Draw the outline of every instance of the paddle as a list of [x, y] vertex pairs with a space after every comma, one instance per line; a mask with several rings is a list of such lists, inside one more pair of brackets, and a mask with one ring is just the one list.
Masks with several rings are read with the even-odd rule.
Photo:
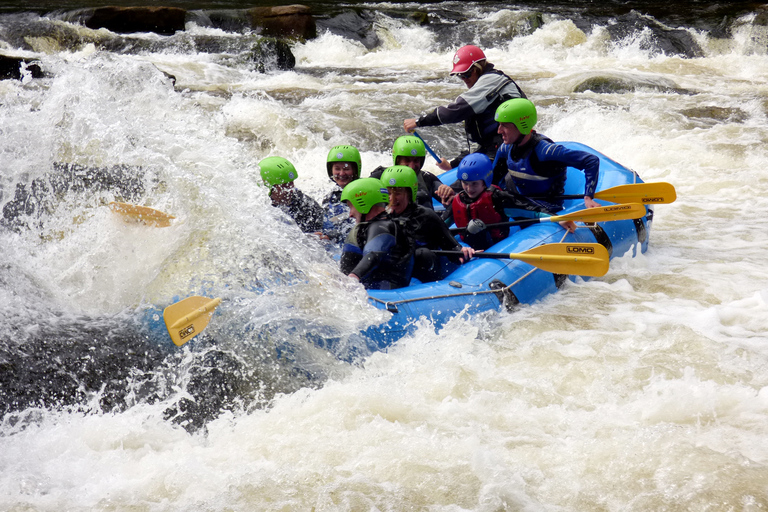
[[637, 219], [643, 217], [646, 213], [646, 208], [642, 204], [636, 203], [623, 204], [606, 206], [581, 210], [567, 214], [535, 219], [528, 219], [513, 221], [486, 224], [478, 219], [473, 219], [467, 227], [450, 229], [450, 233], [459, 233], [463, 231], [468, 231], [473, 234], [478, 233], [484, 229], [490, 228], [547, 222], [556, 222], [569, 221], [591, 223], [618, 220], [622, 220]]
[[412, 133], [421, 140], [424, 144], [426, 149], [433, 158], [439, 163], [443, 160], [435, 153], [421, 136], [414, 130]]
[[200, 296], [193, 296], [166, 307], [163, 313], [163, 317], [169, 334], [175, 345], [181, 346], [202, 332], [209, 322], [212, 315], [215, 309], [221, 302], [221, 298], [212, 299]]
[[166, 227], [170, 226], [170, 221], [176, 217], [152, 208], [119, 202], [110, 202], [109, 205], [112, 211], [122, 216], [126, 221], [139, 222], [156, 227]]
[[[643, 183], [620, 185], [594, 193], [594, 199], [598, 199], [618, 203], [666, 204], [673, 203], [676, 199], [676, 191], [672, 184], [664, 182], [656, 183]], [[531, 196], [532, 199], [581, 199], [585, 196], [582, 194], [578, 195], [546, 196]]]
[[[602, 276], [607, 273], [609, 266], [609, 255], [607, 250], [603, 245], [595, 243], [553, 243], [538, 246], [520, 253], [496, 253], [476, 252], [473, 257], [480, 258], [490, 258], [519, 260], [551, 273], [587, 276]], [[438, 255], [462, 255], [461, 251], [447, 251], [435, 250], [434, 253]]]

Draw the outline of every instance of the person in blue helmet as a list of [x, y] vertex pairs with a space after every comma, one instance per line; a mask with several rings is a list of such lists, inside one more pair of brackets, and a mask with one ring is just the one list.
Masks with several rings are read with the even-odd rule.
[[391, 218], [386, 210], [388, 199], [387, 191], [379, 180], [374, 178], [361, 178], [345, 186], [340, 199], [349, 206], [350, 215], [356, 222], [355, 226], [349, 234], [343, 248], [340, 261], [340, 269], [342, 273], [361, 282], [366, 289], [394, 289], [407, 286], [410, 282], [414, 264], [414, 248], [413, 241], [399, 223]]
[[328, 176], [335, 185], [333, 189], [322, 201], [324, 212], [322, 233], [319, 233], [322, 238], [327, 239], [335, 246], [342, 245], [355, 224], [354, 219], [349, 216], [350, 211], [348, 206], [341, 199], [342, 190], [350, 183], [360, 178], [361, 168], [361, 157], [358, 149], [350, 145], [337, 145], [330, 149], [327, 158], [326, 166]]
[[563, 195], [567, 173], [567, 166], [582, 170], [585, 175], [584, 204], [588, 209], [601, 206], [594, 200], [599, 174], [600, 159], [596, 156], [588, 152], [569, 149], [536, 132], [533, 128], [538, 120], [535, 105], [527, 99], [517, 98], [502, 103], [496, 111], [496, 119], [499, 123], [498, 131], [504, 142], [498, 151], [494, 163], [494, 175], [493, 182], [499, 184], [504, 183], [504, 188], [509, 191], [515, 191], [524, 196], [533, 197], [550, 211], [557, 212], [563, 208]]
[[453, 218], [457, 228], [469, 228], [460, 234], [462, 241], [476, 250], [484, 250], [507, 237], [510, 231], [509, 225], [484, 228], [486, 224], [502, 223], [508, 221], [510, 216], [520, 219], [550, 216], [549, 210], [544, 206], [522, 196], [502, 191], [497, 185], [492, 185], [493, 169], [493, 162], [484, 153], [474, 153], [465, 157], [458, 166], [457, 176], [463, 190], [453, 198], [452, 207]]

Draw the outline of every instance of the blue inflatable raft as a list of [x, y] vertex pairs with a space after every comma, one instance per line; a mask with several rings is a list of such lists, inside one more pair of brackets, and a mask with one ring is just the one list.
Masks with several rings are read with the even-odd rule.
[[[394, 290], [369, 290], [369, 300], [375, 307], [390, 311], [393, 315], [387, 323], [369, 328], [362, 334], [380, 351], [415, 329], [415, 321], [426, 316], [438, 330], [451, 318], [463, 312], [470, 315], [490, 310], [498, 310], [504, 305], [510, 308], [517, 304], [530, 304], [556, 291], [569, 276], [554, 274], [534, 267], [522, 261], [502, 259], [473, 259], [458, 268], [444, 279], [437, 282], [414, 284], [408, 287]], [[512, 229], [508, 238], [489, 248], [486, 252], [503, 253], [518, 253], [543, 244], [564, 242], [573, 243], [598, 243], [606, 247], [611, 258], [639, 249], [646, 252], [653, 213], [648, 206], [646, 215], [640, 219], [603, 222], [588, 228], [581, 227], [571, 234], [554, 222], [540, 223], [524, 229]], [[587, 146], [573, 142], [560, 142], [567, 148], [591, 152], [600, 158], [600, 172], [597, 191], [621, 185], [643, 183], [636, 173]], [[568, 168], [565, 195], [584, 193], [585, 175], [577, 169]], [[564, 202], [565, 209], [557, 215], [584, 209], [583, 199]], [[456, 180], [456, 170], [439, 176], [444, 183], [449, 184]], [[612, 204], [597, 200], [602, 204]]]

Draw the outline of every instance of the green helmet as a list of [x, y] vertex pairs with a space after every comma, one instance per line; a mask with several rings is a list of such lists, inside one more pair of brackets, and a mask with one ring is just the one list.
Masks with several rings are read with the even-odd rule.
[[426, 149], [423, 140], [413, 135], [403, 136], [396, 139], [394, 143], [392, 152], [393, 156], [393, 164], [398, 166], [397, 161], [398, 156], [417, 157], [422, 157], [422, 166], [426, 155]]
[[357, 211], [365, 215], [369, 213], [373, 206], [380, 203], [388, 203], [388, 195], [386, 189], [382, 187], [380, 180], [373, 178], [362, 178], [354, 181], [345, 186], [342, 192], [340, 199], [342, 202], [347, 201], [351, 203]]
[[402, 165], [395, 165], [385, 169], [381, 176], [381, 183], [386, 187], [404, 187], [412, 189], [412, 202], [415, 203], [417, 199], [418, 181], [415, 171], [410, 167]]
[[293, 182], [298, 176], [296, 169], [287, 159], [276, 156], [266, 158], [259, 162], [260, 174], [263, 182], [268, 187], [270, 192], [274, 186]]
[[506, 101], [499, 106], [495, 113], [495, 121], [502, 123], [513, 123], [522, 135], [528, 135], [537, 122], [537, 115], [535, 106], [530, 100], [522, 98], [515, 98]]
[[332, 148], [329, 152], [327, 158], [327, 171], [329, 178], [333, 179], [332, 172], [333, 163], [338, 162], [348, 162], [356, 164], [354, 179], [358, 179], [360, 177], [361, 167], [361, 157], [359, 152], [355, 147], [348, 145], [339, 145]]

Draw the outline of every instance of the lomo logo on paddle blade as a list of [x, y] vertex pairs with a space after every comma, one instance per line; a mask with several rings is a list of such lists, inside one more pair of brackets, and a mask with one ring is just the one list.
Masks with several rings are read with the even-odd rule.
[[594, 247], [571, 246], [566, 246], [566, 252], [572, 254], [594, 254], [595, 252]]
[[620, 206], [608, 207], [605, 208], [604, 212], [609, 212], [627, 210], [631, 210], [633, 206], [629, 205], [618, 205]]
[[645, 203], [660, 203], [664, 201], [665, 200], [661, 197], [655, 197], [651, 198], [642, 198], [642, 202]]
[[179, 331], [179, 336], [182, 341], [184, 339], [195, 333], [194, 325], [190, 324], [190, 325]]

